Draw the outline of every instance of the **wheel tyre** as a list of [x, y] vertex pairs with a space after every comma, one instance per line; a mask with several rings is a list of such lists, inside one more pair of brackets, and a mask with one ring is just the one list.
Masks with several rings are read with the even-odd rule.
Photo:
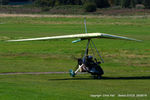
[[69, 71], [71, 77], [75, 77], [75, 74], [73, 70], [72, 69], [70, 70]]
[[102, 77], [103, 76], [99, 75], [98, 74], [97, 79], [101, 79]]

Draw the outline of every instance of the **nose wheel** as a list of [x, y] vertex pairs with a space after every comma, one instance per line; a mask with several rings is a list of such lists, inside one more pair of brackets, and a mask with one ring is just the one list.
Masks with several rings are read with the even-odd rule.
[[70, 70], [69, 71], [71, 77], [75, 77], [75, 73], [72, 69]]

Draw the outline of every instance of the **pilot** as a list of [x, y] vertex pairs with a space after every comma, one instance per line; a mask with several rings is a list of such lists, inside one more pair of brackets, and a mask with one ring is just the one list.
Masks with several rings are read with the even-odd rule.
[[92, 66], [90, 66], [94, 63], [93, 58], [92, 56], [85, 56], [87, 57], [83, 58], [83, 61], [80, 68], [80, 72], [88, 72], [89, 70]]

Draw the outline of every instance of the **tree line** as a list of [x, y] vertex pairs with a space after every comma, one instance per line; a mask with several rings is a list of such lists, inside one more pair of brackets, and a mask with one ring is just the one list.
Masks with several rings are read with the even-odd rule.
[[[122, 8], [135, 8], [137, 4], [141, 4], [145, 6], [145, 8], [150, 9], [150, 0], [21, 0], [24, 1], [33, 1], [36, 6], [41, 7], [52, 7], [60, 5], [88, 5], [86, 4], [90, 5], [90, 4], [97, 7], [98, 8], [106, 8], [112, 6], [120, 6]], [[9, 3], [10, 2], [21, 1], [19, 0], [0, 0], [1, 5], [2, 4], [6, 4], [5, 5]]]
[[106, 8], [112, 6], [120, 6], [122, 8], [135, 8], [137, 4], [143, 4], [145, 7], [146, 8], [150, 9], [150, 0], [35, 0], [35, 3], [36, 5], [41, 7], [46, 6], [50, 6], [52, 7], [60, 5], [83, 5], [88, 3], [88, 4], [92, 3], [90, 4], [95, 4], [97, 8]]

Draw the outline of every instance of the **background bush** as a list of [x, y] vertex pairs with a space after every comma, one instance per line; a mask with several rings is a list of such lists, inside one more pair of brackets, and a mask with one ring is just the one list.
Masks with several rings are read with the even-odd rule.
[[0, 0], [0, 4], [3, 5], [7, 5], [9, 2], [9, 0]]
[[108, 1], [109, 0], [95, 0], [95, 2], [98, 8], [105, 8], [110, 7], [110, 5]]
[[[24, 1], [30, 2], [28, 1], [34, 2], [37, 7], [51, 7], [63, 5], [88, 5], [86, 4], [89, 3], [91, 3], [92, 6], [94, 2], [95, 3], [97, 8], [104, 8], [112, 6], [120, 6], [122, 8], [136, 8], [136, 5], [139, 4], [143, 4], [146, 9], [150, 9], [150, 0], [0, 0], [0, 4], [5, 5], [9, 4], [9, 2], [17, 2], [15, 1], [20, 2]], [[89, 6], [91, 4], [88, 4]], [[93, 8], [94, 10], [94, 7]]]
[[85, 7], [86, 12], [95, 12], [97, 7], [96, 8], [96, 4], [95, 3], [91, 3], [89, 2], [84, 4], [84, 9]]
[[36, 6], [39, 7], [46, 7], [53, 6], [51, 7], [55, 6], [55, 0], [36, 0], [35, 3]]
[[150, 0], [143, 0], [143, 5], [144, 3], [145, 8], [150, 9]]

